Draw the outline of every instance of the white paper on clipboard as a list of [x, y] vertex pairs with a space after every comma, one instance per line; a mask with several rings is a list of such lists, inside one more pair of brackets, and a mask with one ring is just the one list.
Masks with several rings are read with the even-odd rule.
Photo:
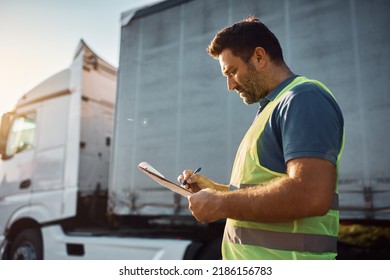
[[171, 190], [172, 191], [181, 195], [184, 197], [187, 197], [192, 194], [192, 192], [174, 183], [167, 179], [159, 172], [148, 163], [146, 162], [141, 162], [138, 166], [141, 171], [142, 171], [151, 178], [162, 186]]

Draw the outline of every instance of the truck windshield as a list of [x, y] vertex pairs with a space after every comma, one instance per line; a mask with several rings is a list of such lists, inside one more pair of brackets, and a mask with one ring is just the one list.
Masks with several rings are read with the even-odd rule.
[[31, 113], [24, 115], [20, 116], [15, 119], [11, 128], [10, 133], [7, 144], [6, 154], [9, 156], [19, 152], [31, 149], [34, 145], [35, 134], [36, 128], [36, 113]]

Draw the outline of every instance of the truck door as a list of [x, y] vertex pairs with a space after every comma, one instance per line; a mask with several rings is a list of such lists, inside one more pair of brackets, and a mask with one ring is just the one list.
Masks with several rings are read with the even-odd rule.
[[6, 225], [7, 221], [16, 210], [29, 205], [31, 197], [31, 192], [35, 152], [37, 137], [36, 129], [37, 125], [37, 112], [33, 107], [22, 113], [15, 114], [12, 121], [9, 125], [8, 135], [5, 137], [6, 141], [5, 148], [3, 152], [0, 170], [0, 230]]
[[31, 211], [37, 214], [36, 219], [40, 222], [46, 222], [74, 215], [76, 208], [77, 176], [78, 165], [79, 131], [80, 100], [74, 100], [80, 98], [78, 94], [65, 91], [62, 93], [42, 101], [40, 107], [39, 128], [37, 129], [39, 136], [37, 148], [35, 156], [34, 177], [31, 200]]

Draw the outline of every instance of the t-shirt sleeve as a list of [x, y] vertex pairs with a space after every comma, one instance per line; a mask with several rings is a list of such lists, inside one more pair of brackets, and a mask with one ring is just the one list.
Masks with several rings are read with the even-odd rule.
[[328, 94], [325, 90], [313, 84], [303, 84], [294, 89], [285, 96], [279, 105], [280, 111], [278, 123], [280, 126], [284, 158], [286, 163], [292, 159], [302, 157], [316, 157], [325, 159], [335, 163], [342, 145], [343, 123], [343, 118], [339, 107], [333, 97]]

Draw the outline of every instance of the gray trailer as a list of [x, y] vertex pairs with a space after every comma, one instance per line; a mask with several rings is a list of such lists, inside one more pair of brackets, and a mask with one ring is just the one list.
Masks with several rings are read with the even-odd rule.
[[[147, 213], [188, 214], [186, 201], [161, 188], [137, 170], [137, 163], [147, 161], [172, 180], [184, 169], [193, 169], [202, 165], [202, 173], [220, 182], [228, 183], [234, 155], [241, 138], [253, 119], [257, 105], [247, 107], [236, 94], [226, 95], [226, 80], [220, 73], [219, 64], [208, 56], [205, 49], [218, 30], [249, 15], [256, 15], [273, 30], [280, 40], [287, 63], [295, 73], [321, 80], [333, 91], [344, 113], [346, 132], [346, 142], [339, 177], [341, 219], [358, 221], [388, 221], [390, 217], [390, 145], [388, 141], [390, 128], [389, 96], [386, 84], [390, 70], [389, 60], [390, 40], [388, 34], [390, 3], [384, 0], [368, 1], [359, 0], [343, 1], [258, 1], [200, 0], [188, 1], [171, 0], [143, 9], [122, 14], [122, 26], [114, 140], [111, 170], [111, 199], [113, 211], [119, 213]], [[115, 197], [126, 197], [130, 198], [123, 202]]]

